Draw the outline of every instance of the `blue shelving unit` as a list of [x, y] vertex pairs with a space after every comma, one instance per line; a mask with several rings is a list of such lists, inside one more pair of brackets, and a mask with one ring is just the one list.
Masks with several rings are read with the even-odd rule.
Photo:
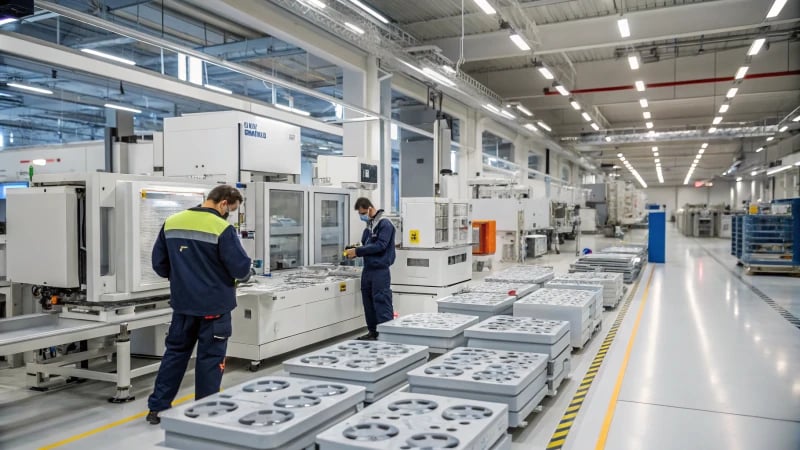
[[731, 251], [731, 255], [735, 256], [737, 259], [741, 259], [742, 255], [742, 237], [743, 215], [733, 215], [732, 218]]
[[777, 271], [800, 270], [800, 199], [791, 199], [784, 201], [774, 202], [780, 204], [791, 204], [791, 214], [773, 215], [762, 214], [741, 216], [741, 227], [734, 226], [734, 233], [741, 233], [741, 244], [737, 243], [738, 238], [735, 234], [732, 239], [732, 253], [739, 253], [738, 257], [742, 263], [752, 270], [768, 272], [772, 270]]

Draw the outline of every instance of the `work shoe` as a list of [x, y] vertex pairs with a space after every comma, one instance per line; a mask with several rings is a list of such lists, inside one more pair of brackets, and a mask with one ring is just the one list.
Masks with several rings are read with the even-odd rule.
[[376, 332], [374, 333], [370, 332], [360, 337], [356, 338], [356, 340], [363, 341], [377, 341], [378, 339], [378, 333]]
[[149, 424], [153, 425], [157, 425], [160, 424], [160, 418], [158, 415], [159, 413], [155, 411], [149, 411], [148, 415], [146, 416], [146, 420]]

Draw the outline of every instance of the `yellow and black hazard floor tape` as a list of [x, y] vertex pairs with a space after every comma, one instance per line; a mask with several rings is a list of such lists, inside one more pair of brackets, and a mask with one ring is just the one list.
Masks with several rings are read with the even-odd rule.
[[[640, 277], [634, 284], [628, 294], [627, 298], [621, 306], [617, 318], [609, 330], [604, 340], [582, 380], [579, 386], [554, 432], [547, 447], [548, 450], [558, 450], [562, 448], [587, 395], [590, 388], [600, 368], [624, 318], [631, 304], [633, 298], [639, 286]], [[644, 267], [640, 273], [644, 274]]]

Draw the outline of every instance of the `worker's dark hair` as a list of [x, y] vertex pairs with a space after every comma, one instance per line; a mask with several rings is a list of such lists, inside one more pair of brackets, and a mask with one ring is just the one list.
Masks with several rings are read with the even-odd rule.
[[369, 199], [364, 197], [363, 197], [356, 199], [355, 206], [354, 210], [364, 209], [368, 209], [373, 207], [373, 205]]
[[243, 202], [243, 197], [239, 190], [229, 185], [219, 185], [212, 189], [206, 199], [215, 203], [219, 203], [225, 200], [230, 204], [239, 203]]

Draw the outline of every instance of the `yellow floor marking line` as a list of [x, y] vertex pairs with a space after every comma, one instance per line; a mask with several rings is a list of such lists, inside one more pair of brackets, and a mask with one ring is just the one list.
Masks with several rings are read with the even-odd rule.
[[[551, 438], [547, 447], [548, 450], [557, 450], [561, 449], [566, 441], [567, 437], [577, 415], [581, 408], [591, 386], [594, 381], [623, 320], [638, 289], [640, 280], [637, 280], [630, 290], [627, 298], [621, 306], [617, 318], [608, 332], [603, 342], [579, 385], [577, 390], [560, 420]], [[652, 279], [652, 269], [651, 270], [650, 279]], [[648, 288], [650, 282], [648, 279]]]
[[[48, 450], [58, 448], [85, 438], [108, 430], [115, 427], [143, 418], [149, 413], [145, 411], [110, 423], [76, 435], [70, 437], [65, 439], [39, 448], [39, 450]], [[189, 394], [174, 401], [172, 406], [176, 406], [194, 398], [194, 394]]]
[[642, 301], [640, 305], [631, 335], [629, 339], [623, 361], [618, 374], [616, 382], [603, 423], [600, 434], [598, 438], [595, 450], [604, 450], [606, 445], [607, 440], [617, 403], [632, 350], [638, 331], [648, 297], [649, 289], [654, 273], [654, 267], [651, 272], [643, 293]]

